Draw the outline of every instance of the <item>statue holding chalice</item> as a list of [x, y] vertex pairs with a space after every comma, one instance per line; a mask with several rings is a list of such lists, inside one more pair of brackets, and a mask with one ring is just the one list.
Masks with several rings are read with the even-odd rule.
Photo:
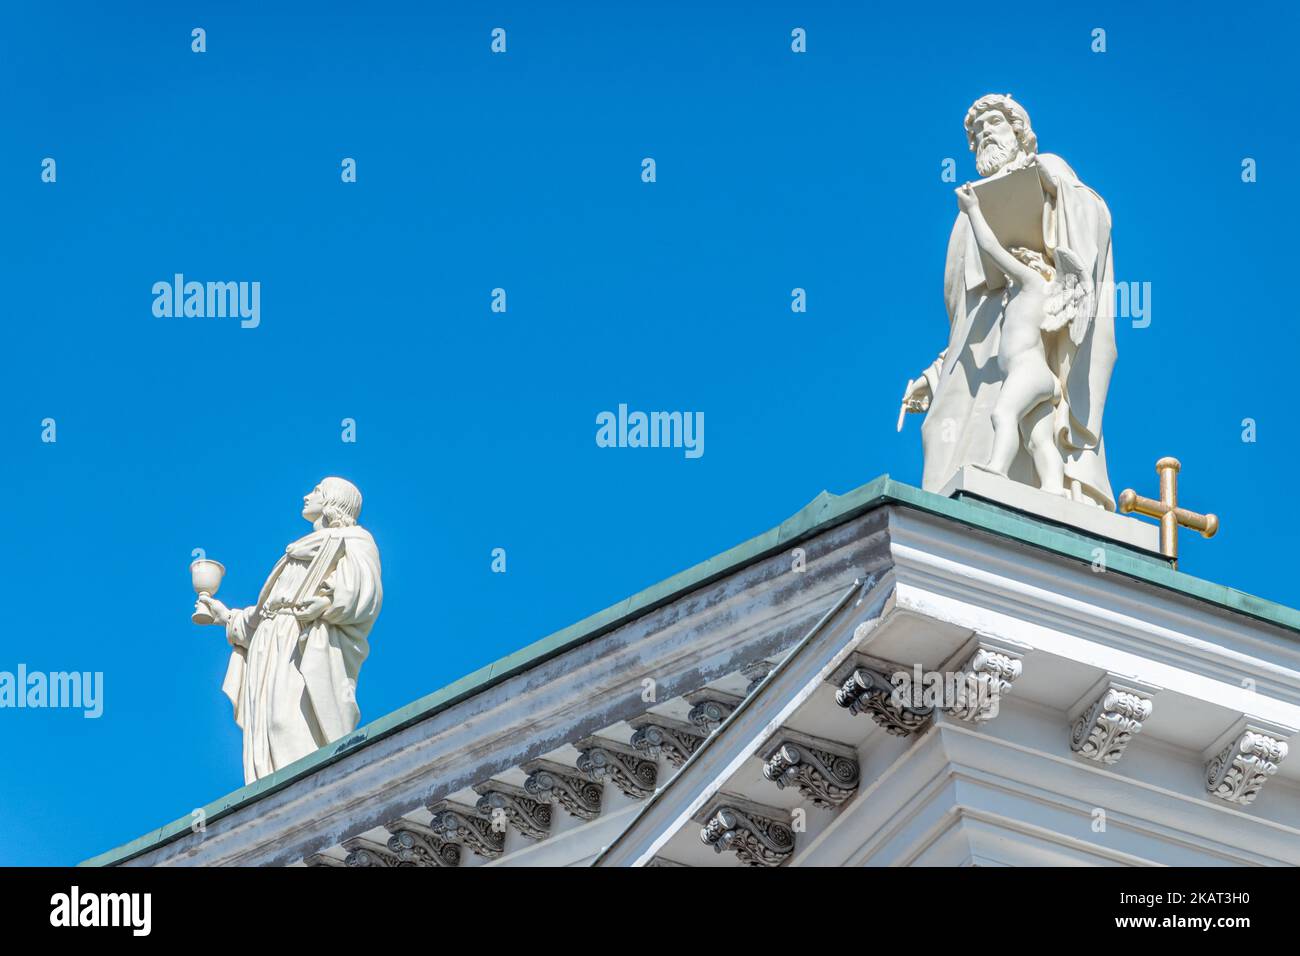
[[201, 557], [190, 568], [198, 596], [193, 621], [223, 626], [232, 652], [222, 689], [233, 704], [236, 723], [243, 730], [243, 763], [246, 784], [265, 776], [354, 731], [360, 718], [355, 689], [360, 668], [369, 653], [368, 636], [382, 605], [381, 567], [377, 547], [370, 533], [357, 524], [362, 500], [358, 488], [342, 478], [326, 477], [304, 497], [302, 516], [313, 524], [312, 532], [288, 545], [272, 570], [253, 605], [232, 610], [214, 597], [225, 569], [218, 563]]

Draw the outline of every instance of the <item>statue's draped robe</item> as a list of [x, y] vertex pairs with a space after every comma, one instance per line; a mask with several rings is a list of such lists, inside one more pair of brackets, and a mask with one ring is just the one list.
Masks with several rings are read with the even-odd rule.
[[[1044, 233], [1049, 253], [1062, 246], [1073, 250], [1092, 279], [1091, 316], [1078, 346], [1066, 328], [1045, 337], [1048, 361], [1061, 384], [1062, 399], [1056, 410], [1055, 437], [1064, 461], [1066, 491], [1076, 483], [1081, 497], [1113, 511], [1115, 504], [1107, 473], [1101, 430], [1106, 393], [1116, 356], [1110, 214], [1102, 198], [1082, 183], [1060, 156], [1039, 153], [1037, 160], [1058, 183], [1057, 197], [1044, 205]], [[993, 444], [992, 413], [1004, 378], [997, 362], [1001, 329], [1002, 300], [1006, 289], [996, 276], [992, 290], [985, 278], [968, 216], [960, 213], [950, 238], [945, 271], [945, 300], [950, 322], [950, 337], [947, 349], [925, 374], [933, 395], [922, 430], [924, 454], [923, 489], [938, 492], [962, 466], [986, 464]], [[1034, 468], [1023, 446], [1008, 473], [1012, 479], [1038, 487]]]
[[[246, 784], [262, 778], [356, 729], [360, 714], [355, 698], [357, 674], [369, 651], [368, 635], [382, 604], [381, 572], [378, 551], [369, 531], [355, 527], [319, 529], [291, 544], [269, 576], [254, 606], [231, 611], [226, 633], [233, 650], [222, 689], [234, 706], [235, 723], [243, 730], [243, 764]], [[324, 584], [331, 603], [322, 616], [303, 627], [288, 609], [327, 535], [343, 538], [343, 550]]]

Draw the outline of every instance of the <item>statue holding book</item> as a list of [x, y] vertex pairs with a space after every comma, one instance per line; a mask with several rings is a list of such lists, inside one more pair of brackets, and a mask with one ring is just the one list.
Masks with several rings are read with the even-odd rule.
[[1008, 96], [993, 94], [979, 98], [966, 114], [965, 128], [981, 179], [958, 189], [959, 212], [948, 246], [944, 288], [951, 333], [946, 350], [904, 391], [904, 411], [927, 412], [922, 431], [924, 455], [923, 488], [940, 492], [963, 467], [982, 469], [1065, 498], [1114, 511], [1115, 503], [1107, 473], [1102, 432], [1102, 414], [1115, 356], [1111, 219], [1105, 203], [1059, 156], [1039, 152], [1026, 110]]
[[358, 488], [342, 478], [324, 478], [304, 499], [302, 516], [313, 523], [312, 532], [290, 544], [270, 573], [254, 605], [232, 610], [213, 597], [214, 585], [200, 592], [194, 620], [224, 626], [232, 652], [222, 689], [233, 704], [236, 723], [243, 730], [243, 764], [246, 784], [263, 777], [354, 731], [360, 719], [355, 687], [360, 669], [369, 652], [368, 635], [382, 605], [381, 567], [377, 547], [370, 533], [357, 524], [362, 501]]

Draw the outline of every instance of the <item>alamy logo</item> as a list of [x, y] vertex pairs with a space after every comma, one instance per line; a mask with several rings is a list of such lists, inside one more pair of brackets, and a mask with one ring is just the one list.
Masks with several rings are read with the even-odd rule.
[[19, 664], [16, 673], [0, 670], [0, 708], [53, 708], [82, 709], [84, 718], [98, 719], [103, 713], [103, 672], [29, 672], [24, 664]]
[[628, 412], [627, 404], [619, 404], [617, 414], [605, 410], [596, 415], [596, 444], [602, 448], [683, 448], [687, 459], [700, 458], [704, 452], [704, 412]]
[[241, 317], [241, 328], [256, 328], [260, 323], [260, 281], [207, 282], [185, 281], [183, 274], [175, 274], [172, 283], [165, 280], [155, 282], [151, 289], [154, 296], [153, 315], [160, 318], [181, 317], [216, 318]]
[[78, 886], [73, 885], [68, 893], [56, 893], [51, 898], [50, 925], [56, 927], [131, 927], [134, 936], [148, 936], [151, 931], [151, 893], [81, 893]]
[[982, 680], [978, 674], [967, 672], [927, 672], [918, 663], [911, 673], [899, 670], [889, 677], [893, 690], [889, 699], [895, 708], [932, 708], [948, 710], [957, 709], [980, 715], [977, 719], [988, 720], [996, 716], [999, 709], [1000, 697], [993, 682]]

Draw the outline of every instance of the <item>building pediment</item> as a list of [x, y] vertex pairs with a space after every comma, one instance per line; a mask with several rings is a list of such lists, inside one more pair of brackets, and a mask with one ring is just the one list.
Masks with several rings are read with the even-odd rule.
[[202, 834], [177, 824], [90, 862], [133, 865], [874, 865], [1066, 862], [1300, 864], [1300, 771], [1285, 755], [1300, 720], [1300, 620], [1294, 612], [1189, 577], [1155, 555], [982, 503], [941, 498], [882, 479], [846, 496], [822, 496], [771, 531], [387, 717], [212, 806]]

